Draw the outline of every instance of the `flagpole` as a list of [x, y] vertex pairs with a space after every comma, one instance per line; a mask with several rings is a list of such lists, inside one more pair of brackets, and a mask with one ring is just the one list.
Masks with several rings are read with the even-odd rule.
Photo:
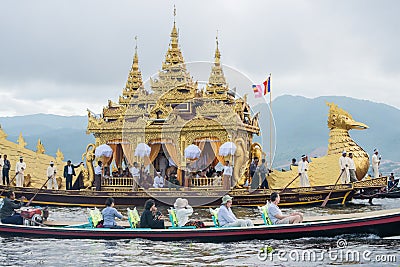
[[[272, 170], [272, 91], [271, 89], [269, 93], [270, 97], [270, 104], [269, 102], [270, 108], [270, 170]], [[269, 81], [268, 85], [270, 89], [271, 77], [271, 72], [269, 75]]]

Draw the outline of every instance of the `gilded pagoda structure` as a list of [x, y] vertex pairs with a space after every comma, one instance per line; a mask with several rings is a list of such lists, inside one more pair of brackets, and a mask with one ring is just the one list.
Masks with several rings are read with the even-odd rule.
[[[191, 166], [200, 169], [220, 163], [224, 164], [225, 159], [218, 152], [220, 146], [226, 142], [234, 142], [237, 148], [235, 154], [231, 156], [234, 166], [233, 180], [239, 185], [245, 183], [245, 177], [244, 173], [248, 167], [254, 134], [259, 135], [258, 114], [252, 116], [246, 97], [239, 97], [230, 89], [225, 77], [221, 63], [221, 55], [217, 36], [214, 62], [211, 68], [208, 82], [204, 88], [200, 88], [198, 84], [190, 74], [186, 66], [179, 43], [179, 34], [174, 20], [167, 52], [158, 74], [150, 79], [148, 88], [145, 87], [139, 65], [138, 49], [136, 45], [131, 68], [125, 85], [117, 103], [109, 100], [100, 117], [89, 111], [87, 132], [93, 134], [96, 141], [96, 145], [107, 144], [113, 148], [113, 160], [116, 166], [130, 166], [135, 162], [140, 162], [158, 169], [160, 157], [166, 157], [171, 165], [177, 168], [178, 179], [182, 180], [182, 173]], [[195, 161], [188, 161], [184, 155], [184, 149], [192, 144], [198, 145], [202, 152], [200, 158]], [[151, 154], [144, 159], [134, 156], [135, 149], [139, 143], [144, 143], [151, 147]]]

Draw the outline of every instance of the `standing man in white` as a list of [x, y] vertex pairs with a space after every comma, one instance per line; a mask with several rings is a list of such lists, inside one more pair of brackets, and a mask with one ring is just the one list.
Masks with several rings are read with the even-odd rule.
[[298, 171], [300, 178], [300, 187], [310, 187], [310, 185], [308, 175], [307, 173], [308, 169], [308, 165], [307, 156], [302, 154], [301, 159], [303, 159], [299, 162], [298, 167]]
[[233, 171], [233, 170], [232, 166], [231, 166], [229, 161], [225, 161], [225, 165], [223, 169], [223, 189], [226, 190], [230, 190], [232, 177]]
[[373, 178], [378, 178], [379, 176], [379, 168], [381, 157], [378, 157], [378, 153], [379, 153], [377, 149], [374, 149], [374, 154], [372, 156], [372, 164], [373, 174]]
[[56, 179], [56, 175], [57, 169], [56, 171], [56, 166], [54, 166], [54, 162], [52, 161], [50, 161], [50, 165], [47, 169], [47, 176], [48, 178], [47, 189], [53, 189], [53, 186], [55, 190], [58, 190], [58, 184]]
[[133, 178], [132, 185], [132, 191], [137, 191], [138, 187], [139, 180], [140, 176], [140, 170], [137, 162], [134, 162], [132, 167], [130, 168], [130, 172]]
[[350, 182], [356, 182], [358, 181], [356, 177], [356, 167], [353, 158], [353, 153], [350, 152], [347, 158], [349, 169]]
[[4, 163], [4, 161], [1, 155], [0, 156], [0, 184], [2, 184], [3, 177], [3, 173], [2, 171]]
[[339, 164], [341, 171], [341, 177], [340, 175], [341, 183], [344, 184], [349, 183], [350, 181], [349, 169], [348, 160], [346, 157], [347, 153], [348, 152], [344, 151], [343, 150], [342, 155], [339, 159]]
[[19, 187], [23, 187], [24, 183], [24, 172], [26, 168], [26, 164], [27, 163], [23, 162], [23, 158], [21, 155], [20, 160], [20, 161], [16, 163], [16, 186]]

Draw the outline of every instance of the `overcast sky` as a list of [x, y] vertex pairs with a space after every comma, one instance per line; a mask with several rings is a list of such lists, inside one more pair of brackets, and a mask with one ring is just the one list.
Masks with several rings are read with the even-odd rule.
[[176, 23], [180, 34], [180, 44], [186, 62], [208, 61], [213, 59], [216, 31], [218, 30], [223, 63], [240, 71], [254, 82], [261, 83], [269, 72], [273, 74], [272, 87], [274, 98], [283, 94], [302, 95], [308, 97], [315, 97], [323, 95], [342, 95], [385, 103], [400, 108], [400, 34], [399, 1], [326, 1], [303, 1], [299, 0], [287, 1], [186, 1], [98, 1], [52, 1], [2, 1], [0, 5], [0, 116], [9, 116], [40, 113], [48, 113], [64, 115], [86, 115], [86, 107], [99, 114], [109, 99], [117, 102], [130, 68], [135, 45], [134, 36], [138, 35], [139, 58], [144, 80], [159, 70], [168, 47], [173, 20], [173, 4], [177, 9]]

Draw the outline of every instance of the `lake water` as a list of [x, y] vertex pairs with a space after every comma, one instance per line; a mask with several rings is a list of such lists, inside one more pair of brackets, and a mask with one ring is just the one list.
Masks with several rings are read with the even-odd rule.
[[[374, 235], [356, 236], [349, 235], [332, 238], [305, 238], [293, 240], [257, 240], [229, 243], [173, 242], [150, 241], [141, 239], [129, 240], [92, 240], [46, 239], [24, 238], [19, 237], [7, 238], [0, 237], [0, 266], [147, 266], [151, 265], [164, 266], [259, 266], [263, 265], [274, 266], [319, 266], [323, 265], [356, 266], [360, 265], [367, 266], [400, 266], [400, 237], [382, 239]], [[362, 212], [400, 207], [400, 199], [376, 199], [372, 207], [365, 201], [354, 201], [344, 207], [338, 206], [323, 208], [315, 207], [283, 209], [284, 213], [296, 210], [304, 212], [306, 216]], [[87, 217], [87, 212], [85, 208], [60, 208], [50, 207], [50, 215], [49, 220], [68, 219], [79, 221], [85, 221]], [[260, 219], [257, 209], [251, 208], [234, 208], [233, 209], [237, 217], [256, 218]], [[196, 209], [193, 218], [200, 218], [209, 220], [208, 209]], [[271, 247], [275, 253], [265, 254], [260, 250], [265, 247]], [[167, 206], [159, 209], [165, 214]]]

